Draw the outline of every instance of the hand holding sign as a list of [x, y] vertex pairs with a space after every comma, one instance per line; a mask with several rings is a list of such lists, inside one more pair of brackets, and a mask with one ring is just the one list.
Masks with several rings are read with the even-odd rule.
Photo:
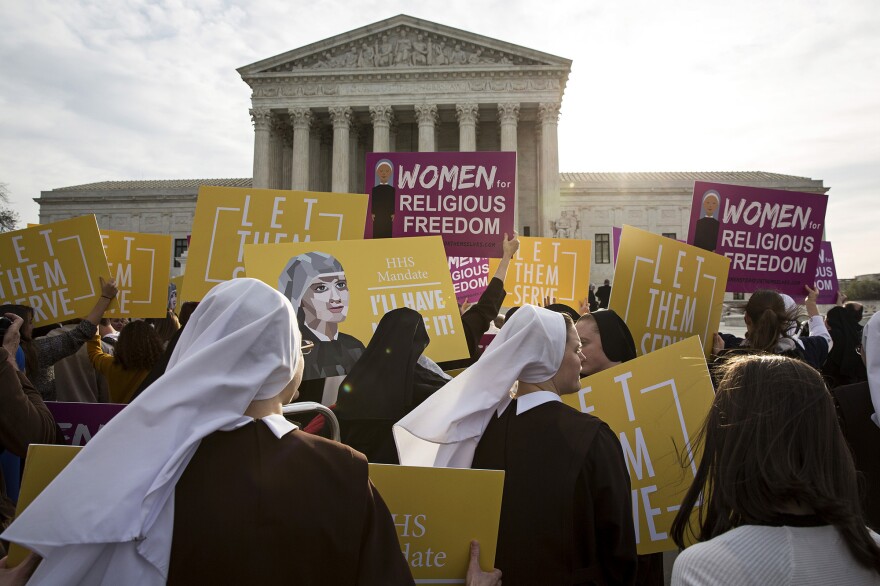
[[490, 572], [484, 572], [481, 567], [479, 562], [480, 552], [480, 543], [476, 540], [472, 540], [470, 544], [470, 559], [466, 581], [466, 586], [495, 586], [501, 584], [502, 573], [497, 568]]

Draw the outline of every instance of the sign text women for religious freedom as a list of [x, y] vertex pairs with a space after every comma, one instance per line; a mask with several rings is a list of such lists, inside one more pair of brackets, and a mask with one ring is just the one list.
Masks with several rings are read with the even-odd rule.
[[516, 156], [515, 152], [421, 152], [417, 153], [368, 153], [366, 161], [366, 193], [371, 194], [365, 238], [381, 238], [438, 235], [442, 236], [447, 256], [486, 257], [502, 257], [503, 234], [513, 235], [514, 223]]
[[812, 285], [818, 261], [828, 199], [828, 195], [699, 182], [695, 182], [688, 243], [703, 249], [727, 256], [731, 261], [727, 291], [749, 293], [759, 289], [772, 289], [792, 295], [802, 295], [806, 284]]
[[187, 301], [198, 301], [217, 284], [244, 275], [244, 247], [248, 244], [260, 244], [359, 239], [363, 237], [367, 200], [365, 195], [216, 187], [202, 186], [199, 191], [188, 258], [185, 282]]
[[[0, 235], [0, 303], [26, 305], [34, 309], [34, 323], [38, 326], [86, 316], [101, 294], [99, 278], [109, 279], [110, 275], [95, 217], [90, 215], [7, 233]], [[115, 307], [115, 300], [110, 307]]]

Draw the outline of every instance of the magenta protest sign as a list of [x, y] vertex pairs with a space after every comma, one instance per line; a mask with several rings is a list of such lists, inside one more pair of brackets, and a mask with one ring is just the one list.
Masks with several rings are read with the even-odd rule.
[[613, 263], [616, 267], [616, 264], [622, 231], [622, 228], [618, 227], [612, 227], [612, 239], [613, 259]]
[[816, 272], [827, 204], [827, 195], [711, 183], [695, 182], [688, 240], [689, 244], [727, 256], [731, 261], [726, 291], [747, 293], [759, 289], [772, 289], [792, 295], [802, 295], [804, 285], [812, 283]]
[[514, 231], [516, 152], [404, 152], [400, 153], [368, 153], [366, 159], [366, 193], [371, 196], [364, 238], [379, 238], [441, 235], [448, 256], [501, 257], [503, 236]]
[[474, 303], [488, 286], [489, 262], [487, 258], [471, 257], [448, 257], [447, 260], [458, 304], [466, 302]]
[[837, 300], [837, 294], [839, 290], [839, 286], [832, 250], [831, 243], [823, 241], [821, 245], [815, 280], [815, 285], [819, 292], [817, 303], [822, 304], [835, 304]]
[[88, 403], [68, 402], [45, 402], [63, 433], [65, 441], [68, 445], [80, 446], [84, 445], [107, 423], [124, 408], [125, 404]]

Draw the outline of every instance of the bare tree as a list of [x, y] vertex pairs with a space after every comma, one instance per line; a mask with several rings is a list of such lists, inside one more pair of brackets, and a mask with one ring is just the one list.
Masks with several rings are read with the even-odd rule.
[[20, 220], [18, 212], [9, 206], [11, 204], [9, 191], [6, 183], [0, 183], [0, 233], [16, 230]]

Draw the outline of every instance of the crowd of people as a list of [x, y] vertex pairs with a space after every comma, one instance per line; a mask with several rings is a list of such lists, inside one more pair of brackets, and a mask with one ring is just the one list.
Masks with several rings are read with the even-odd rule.
[[[0, 306], [8, 321], [0, 356], [0, 447], [23, 458], [29, 443], [60, 443], [61, 435], [43, 401], [106, 401], [128, 403], [17, 519], [1, 481], [2, 547], [13, 541], [36, 553], [15, 569], [0, 568], [0, 583], [66, 584], [261, 583], [284, 581], [300, 584], [413, 584], [388, 507], [368, 477], [367, 462], [503, 470], [505, 475], [494, 569], [478, 567], [479, 544], [471, 542], [467, 584], [664, 584], [663, 554], [637, 555], [629, 474], [618, 437], [600, 418], [569, 408], [560, 397], [579, 391], [581, 379], [638, 357], [627, 323], [608, 307], [609, 281], [576, 310], [548, 302], [545, 307], [525, 305], [501, 318], [505, 274], [519, 240], [504, 238], [504, 258], [480, 300], [461, 314], [471, 356], [455, 364], [435, 364], [423, 354], [431, 342], [420, 313], [405, 307], [388, 312], [343, 379], [333, 409], [341, 427], [341, 444], [321, 437], [323, 416], [295, 423], [283, 417], [282, 406], [299, 398], [305, 359], [319, 341], [307, 339], [290, 297], [254, 279], [236, 279], [216, 286], [205, 298], [161, 319], [111, 323], [102, 317], [117, 292], [114, 281], [102, 283], [101, 297], [82, 322], [66, 324], [42, 338], [33, 332], [33, 312], [22, 306]], [[880, 445], [880, 316], [863, 325], [862, 307], [844, 301], [821, 317], [814, 289], [807, 287], [803, 307], [775, 291], [754, 291], [745, 307], [745, 337], [717, 333], [708, 365], [717, 391], [698, 438], [696, 474], [669, 532], [682, 550], [672, 569], [672, 584], [879, 584], [880, 575], [880, 460], [871, 448]], [[491, 328], [496, 336], [481, 354], [477, 342]], [[307, 279], [291, 266], [290, 282]]]

